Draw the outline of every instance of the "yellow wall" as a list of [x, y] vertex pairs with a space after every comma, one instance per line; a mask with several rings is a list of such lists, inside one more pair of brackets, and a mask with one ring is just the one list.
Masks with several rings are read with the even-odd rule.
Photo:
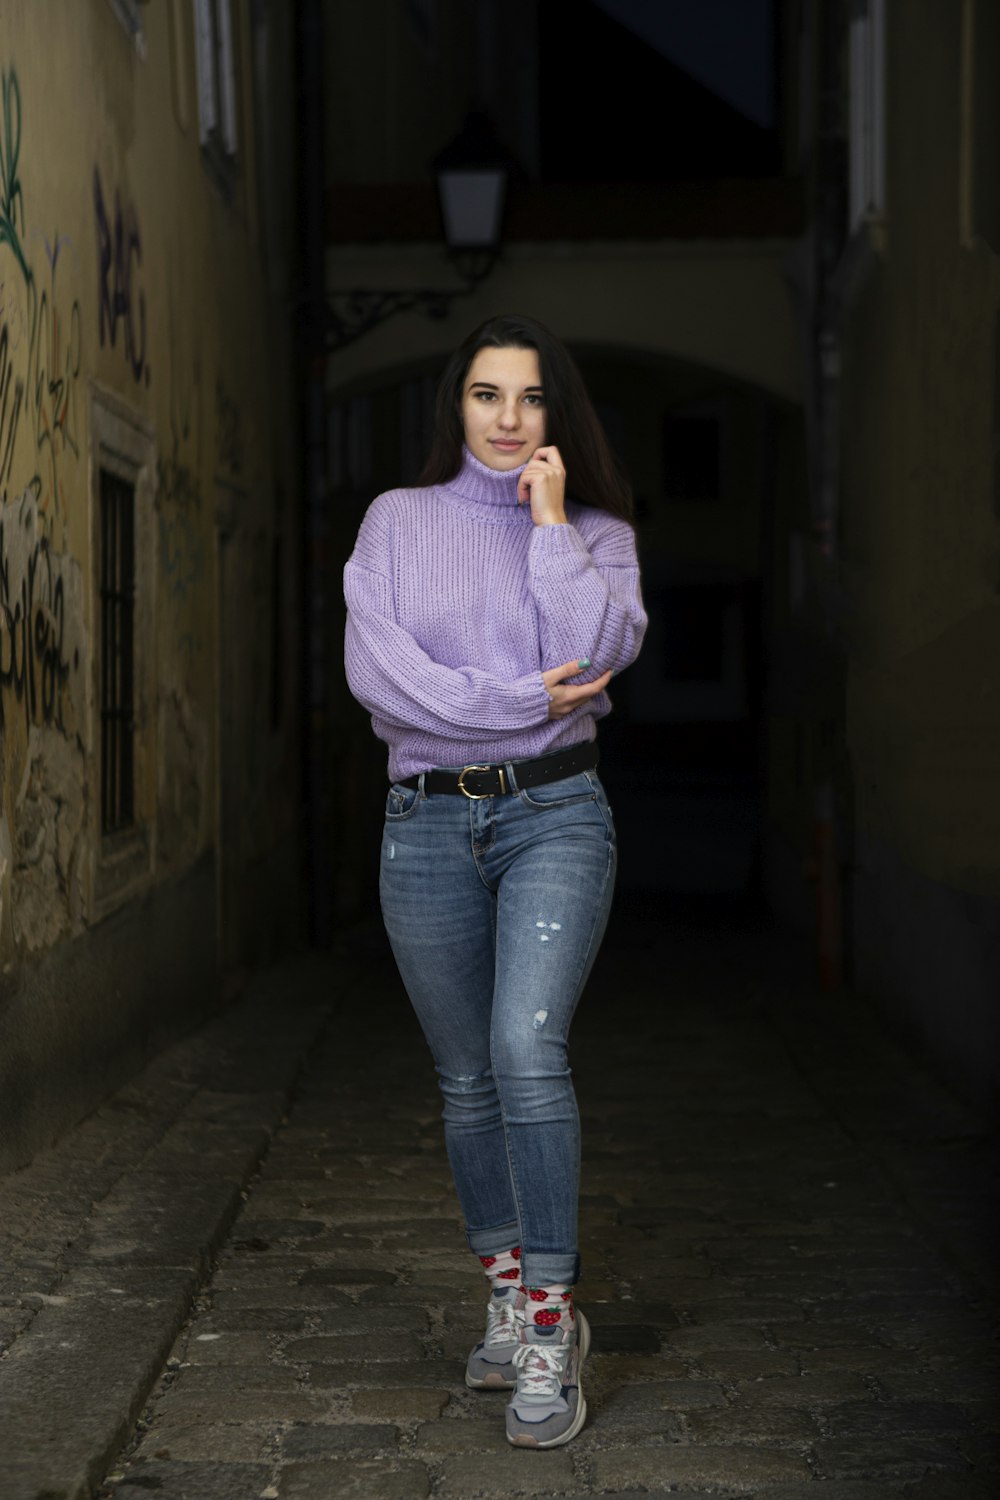
[[[296, 472], [289, 344], [280, 300], [282, 234], [266, 216], [289, 222], [255, 152], [255, 111], [249, 6], [235, 3], [240, 150], [230, 202], [204, 168], [198, 134], [192, 8], [186, 0], [139, 6], [145, 35], [138, 50], [108, 0], [5, 0], [0, 45], [0, 521], [3, 525], [0, 634], [0, 790], [0, 956], [7, 966], [85, 927], [136, 893], [183, 873], [218, 843], [221, 707], [247, 716], [225, 732], [259, 747], [243, 768], [249, 813], [270, 809], [243, 852], [256, 856], [293, 827], [295, 758], [267, 716], [271, 649], [270, 562], [274, 535], [294, 514]], [[139, 510], [136, 810], [146, 849], [102, 898], [99, 769], [99, 643], [95, 535], [100, 435], [109, 411], [137, 440]], [[229, 646], [219, 644], [219, 546], [229, 548], [228, 610], [246, 600], [238, 648], [259, 674], [240, 702], [225, 680]], [[287, 16], [269, 6], [272, 69], [288, 57]], [[267, 122], [271, 165], [278, 162], [291, 123], [287, 117]], [[283, 550], [286, 607], [294, 600], [294, 535]]]

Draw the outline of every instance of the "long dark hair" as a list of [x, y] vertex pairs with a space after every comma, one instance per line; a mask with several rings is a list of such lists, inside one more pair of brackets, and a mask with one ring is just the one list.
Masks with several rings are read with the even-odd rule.
[[462, 402], [465, 381], [475, 355], [484, 347], [532, 349], [537, 352], [546, 407], [546, 443], [557, 446], [566, 465], [568, 497], [634, 523], [634, 504], [630, 485], [611, 450], [576, 363], [561, 341], [537, 320], [525, 316], [504, 314], [492, 317], [470, 333], [449, 359], [437, 390], [434, 435], [430, 452], [418, 483], [423, 485], [446, 484], [461, 468], [464, 437]]

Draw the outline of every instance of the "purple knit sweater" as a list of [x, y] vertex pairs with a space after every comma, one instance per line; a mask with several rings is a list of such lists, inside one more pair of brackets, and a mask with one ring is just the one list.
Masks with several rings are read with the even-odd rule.
[[611, 709], [604, 691], [561, 719], [548, 720], [549, 699], [540, 671], [588, 656], [593, 664], [575, 680], [592, 680], [606, 669], [621, 670], [636, 658], [645, 629], [633, 530], [623, 521], [598, 509], [567, 503], [568, 525], [534, 525], [528, 505], [517, 505], [516, 490], [522, 468], [504, 472], [487, 468], [464, 449], [462, 469], [447, 485], [389, 491], [377, 497], [368, 509], [345, 570], [347, 678], [353, 695], [371, 712], [374, 733], [389, 745], [389, 778], [396, 780], [430, 768], [529, 758], [596, 737], [596, 721]]

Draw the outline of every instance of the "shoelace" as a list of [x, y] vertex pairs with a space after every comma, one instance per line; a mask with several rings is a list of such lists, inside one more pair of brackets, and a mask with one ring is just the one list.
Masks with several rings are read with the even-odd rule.
[[487, 1306], [487, 1328], [485, 1340], [485, 1347], [494, 1347], [516, 1343], [519, 1336], [519, 1326], [514, 1307], [508, 1300], [491, 1300]]
[[518, 1394], [522, 1396], [543, 1396], [553, 1399], [560, 1393], [565, 1367], [566, 1345], [550, 1346], [524, 1343], [518, 1346], [513, 1357], [513, 1362], [518, 1372]]

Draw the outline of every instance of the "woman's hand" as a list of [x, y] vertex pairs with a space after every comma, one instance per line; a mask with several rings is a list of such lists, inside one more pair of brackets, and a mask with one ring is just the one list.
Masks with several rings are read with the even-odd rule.
[[558, 449], [554, 446], [541, 446], [534, 451], [518, 482], [518, 502], [529, 504], [534, 525], [567, 524], [564, 501], [566, 475]]
[[565, 717], [582, 703], [598, 694], [606, 687], [612, 676], [611, 669], [605, 672], [592, 682], [575, 685], [566, 685], [564, 679], [578, 675], [590, 665], [587, 658], [566, 663], [562, 666], [542, 672], [542, 679], [550, 698], [548, 716], [549, 720]]

